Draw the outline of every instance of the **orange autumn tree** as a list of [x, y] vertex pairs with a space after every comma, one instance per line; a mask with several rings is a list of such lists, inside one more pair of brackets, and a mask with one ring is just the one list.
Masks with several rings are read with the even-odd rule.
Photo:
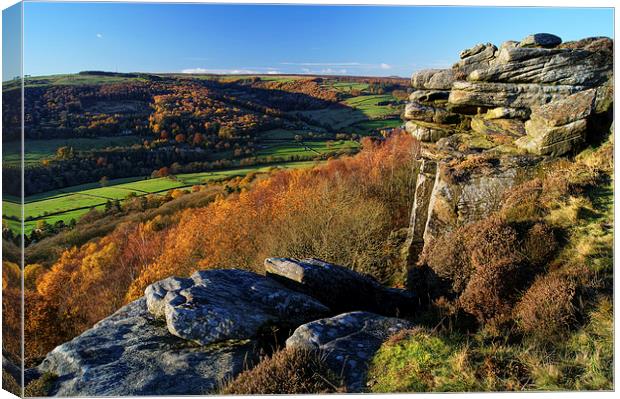
[[162, 251], [161, 228], [153, 228], [154, 222], [121, 225], [108, 235], [97, 241], [90, 242], [79, 248], [71, 248], [63, 252], [60, 258], [47, 273], [37, 277], [35, 290], [27, 290], [25, 336], [26, 357], [32, 361], [37, 360], [55, 346], [79, 334], [120, 307], [125, 304], [125, 294], [141, 266], [152, 261], [157, 253]]
[[398, 134], [381, 143], [374, 143], [368, 138], [363, 143], [364, 150], [357, 156], [331, 160], [323, 167], [278, 172], [266, 180], [258, 182], [251, 190], [215, 202], [204, 209], [183, 211], [179, 224], [169, 232], [164, 251], [155, 262], [145, 266], [127, 294], [127, 301], [139, 297], [148, 284], [171, 275], [187, 275], [196, 270], [215, 268], [240, 268], [261, 272], [263, 258], [271, 256], [317, 257], [345, 265], [359, 271], [372, 274], [384, 281], [389, 281], [394, 273], [386, 267], [387, 259], [394, 255], [394, 248], [386, 249], [386, 241], [391, 231], [407, 225], [417, 168], [418, 143], [408, 134]]
[[372, 274], [385, 282], [392, 281], [394, 271], [389, 267], [397, 249], [390, 246], [388, 238], [392, 232], [407, 225], [417, 170], [418, 143], [410, 135], [398, 134], [380, 142], [364, 140], [362, 151], [355, 156], [331, 160], [324, 165], [308, 169], [275, 172], [265, 178], [255, 179], [249, 189], [219, 199], [205, 207], [180, 210], [163, 220], [159, 216], [147, 222], [126, 222], [104, 237], [90, 242], [79, 248], [68, 248], [47, 273], [41, 273], [38, 267], [33, 267], [26, 311], [26, 354], [31, 365], [52, 349], [79, 334], [126, 303], [143, 295], [145, 287], [154, 281], [173, 275], [184, 276], [198, 269], [221, 268], [242, 268], [262, 273], [263, 258], [273, 256], [314, 256]]

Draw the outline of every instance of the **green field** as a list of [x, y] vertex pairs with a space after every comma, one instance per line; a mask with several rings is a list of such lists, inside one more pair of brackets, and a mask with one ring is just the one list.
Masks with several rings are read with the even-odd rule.
[[345, 100], [343, 103], [351, 107], [361, 111], [370, 119], [375, 119], [385, 117], [391, 115], [399, 115], [400, 111], [400, 107], [389, 105], [378, 105], [379, 102], [390, 101], [397, 101], [392, 95], [369, 95], [367, 96], [363, 96], [353, 97]]
[[396, 128], [403, 125], [403, 121], [400, 119], [393, 118], [395, 119], [385, 119], [371, 120], [360, 122], [352, 126], [355, 132], [362, 135], [368, 135], [378, 129]]
[[[25, 199], [25, 228], [27, 235], [31, 232], [39, 220], [44, 220], [51, 224], [62, 219], [66, 224], [72, 219], [78, 219], [92, 208], [102, 209], [108, 200], [122, 200], [132, 193], [138, 196], [150, 194], [162, 194], [172, 189], [179, 188], [186, 188], [211, 181], [246, 175], [251, 172], [266, 172], [271, 170], [274, 166], [238, 168], [228, 170], [175, 175], [173, 178], [157, 178], [151, 179], [137, 178], [110, 180], [108, 187], [97, 187], [98, 184], [81, 185], [30, 196]], [[19, 217], [20, 207], [18, 203], [4, 200], [3, 205], [3, 216]], [[281, 164], [274, 167], [284, 169], [309, 167], [315, 165], [314, 160], [304, 162], [292, 162]], [[13, 220], [2, 218], [15, 231], [19, 230], [19, 223]]]
[[[133, 136], [118, 136], [90, 138], [57, 139], [41, 140], [26, 140], [25, 147], [24, 161], [26, 165], [31, 165], [38, 164], [41, 160], [53, 157], [59, 147], [68, 146], [73, 147], [75, 151], [98, 149], [120, 146], [129, 146], [140, 143], [142, 139], [140, 137], [132, 135]], [[3, 143], [3, 163], [6, 165], [18, 165], [20, 158], [21, 143], [14, 141]]]
[[294, 112], [312, 120], [315, 123], [329, 126], [335, 130], [341, 129], [361, 121], [367, 120], [367, 116], [363, 113], [353, 108], [342, 106], [344, 107], [332, 107], [323, 109], [306, 111], [298, 111]]
[[349, 92], [352, 90], [357, 90], [361, 91], [369, 89], [369, 84], [365, 83], [349, 82], [336, 82], [332, 83], [323, 85], [325, 87], [331, 87], [339, 91], [345, 92]]
[[392, 117], [396, 117], [400, 114], [402, 107], [391, 105], [378, 105], [378, 103], [386, 101], [395, 101], [395, 98], [390, 95], [363, 95], [344, 100], [341, 107], [333, 107], [316, 110], [293, 112], [303, 116], [322, 126], [327, 125], [336, 130], [344, 128], [367, 120], [382, 119]]
[[322, 153], [348, 149], [356, 149], [360, 146], [357, 142], [348, 140], [346, 141], [339, 141], [305, 141], [301, 143], [293, 142], [279, 142], [272, 144], [265, 144], [266, 148], [260, 149], [256, 154], [260, 156], [275, 156], [284, 157], [296, 155], [301, 156], [310, 156], [322, 154]]

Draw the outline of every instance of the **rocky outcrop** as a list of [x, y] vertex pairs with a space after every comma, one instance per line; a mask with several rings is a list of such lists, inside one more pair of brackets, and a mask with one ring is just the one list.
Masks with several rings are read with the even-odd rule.
[[368, 311], [389, 316], [410, 315], [414, 313], [417, 307], [417, 300], [415, 293], [400, 289], [385, 288], [370, 276], [362, 275], [344, 267], [332, 264], [316, 259], [268, 258], [264, 264], [267, 275], [277, 280], [286, 286], [297, 291], [313, 296], [329, 307], [332, 311], [337, 313], [358, 310]]
[[495, 157], [482, 155], [477, 157], [470, 157], [440, 161], [425, 160], [417, 179], [416, 188], [408, 238], [405, 244], [408, 252], [407, 261], [408, 267], [413, 266], [426, 245], [441, 235], [459, 227], [481, 219], [499, 208], [502, 197], [506, 190], [533, 177], [545, 163], [542, 157], [522, 156], [507, 156]]
[[[599, 104], [584, 120], [594, 115], [609, 114], [613, 103], [612, 77], [613, 71], [613, 43], [611, 39], [598, 37], [581, 40], [577, 42], [562, 43], [561, 38], [545, 32], [528, 36], [520, 41], [506, 41], [498, 48], [490, 43], [478, 44], [459, 53], [460, 60], [449, 69], [424, 70], [414, 73], [411, 80], [414, 91], [410, 96], [404, 115], [406, 130], [423, 142], [435, 142], [453, 135], [471, 136], [475, 143], [491, 135], [502, 136], [499, 140], [495, 137], [483, 148], [474, 145], [474, 152], [511, 148], [514, 152], [525, 151], [540, 155], [562, 155], [575, 150], [587, 140], [591, 125], [580, 122], [550, 131], [537, 115], [540, 107], [563, 101], [575, 94], [596, 88]], [[526, 129], [527, 121], [532, 113], [534, 121]], [[514, 143], [527, 133], [528, 137]]]
[[435, 183], [429, 199], [428, 211], [423, 236], [425, 242], [431, 241], [439, 236], [456, 228], [473, 222], [482, 219], [500, 207], [503, 194], [508, 189], [533, 177], [541, 166], [542, 158], [527, 156], [506, 156], [495, 158], [489, 158], [485, 157], [440, 163], [437, 172]]
[[187, 278], [170, 277], [150, 285], [145, 291], [145, 296], [127, 305], [76, 338], [54, 349], [37, 368], [27, 370], [27, 382], [45, 373], [56, 376], [50, 394], [60, 396], [195, 395], [217, 393], [222, 384], [256, 363], [263, 355], [284, 344], [285, 338], [287, 346], [324, 350], [332, 365], [338, 365], [337, 376], [344, 369], [352, 392], [363, 387], [365, 363], [391, 333], [409, 324], [403, 320], [381, 316], [375, 313], [357, 312], [336, 316], [342, 309], [355, 310], [373, 309], [380, 313], [398, 314], [401, 309], [416, 309], [415, 295], [408, 291], [382, 287], [373, 279], [342, 267], [314, 259], [303, 260], [273, 258], [266, 260], [268, 276], [235, 269], [200, 271]]
[[154, 316], [165, 320], [169, 332], [178, 337], [204, 345], [231, 339], [247, 339], [255, 337], [262, 331], [269, 330], [269, 326], [295, 327], [305, 322], [324, 316], [329, 312], [328, 308], [312, 297], [286, 288], [274, 280], [247, 271], [231, 269], [233, 270], [213, 270], [197, 272], [187, 279], [173, 277], [157, 282], [146, 288], [145, 296], [148, 309]]
[[256, 341], [241, 341], [209, 346], [200, 346], [190, 341], [171, 335], [165, 324], [158, 320], [147, 310], [146, 299], [142, 298], [127, 305], [76, 338], [54, 349], [38, 367], [39, 373], [48, 372], [58, 376], [49, 394], [59, 396], [108, 396], [206, 394], [217, 390], [222, 381], [239, 373], [247, 366], [257, 360]]
[[565, 98], [533, 109], [530, 120], [524, 124], [528, 135], [519, 139], [514, 144], [532, 153], [555, 156], [564, 154], [583, 145], [586, 141], [588, 129], [588, 118], [596, 112], [598, 107], [602, 112], [606, 112], [610, 102], [607, 97], [611, 93], [604, 88], [581, 91]]
[[608, 132], [612, 120], [613, 98], [613, 41], [608, 38], [596, 37], [565, 43], [556, 35], [541, 33], [528, 36], [520, 41], [506, 41], [498, 48], [490, 43], [476, 45], [459, 53], [460, 60], [447, 70], [425, 70], [414, 73], [411, 80], [413, 90], [403, 115], [407, 131], [423, 142], [424, 169], [418, 175], [409, 233], [405, 246], [409, 266], [413, 265], [427, 242], [457, 227], [483, 218], [495, 209], [504, 191], [535, 173], [544, 156], [559, 156], [573, 153], [591, 141], [595, 141]]
[[336, 374], [343, 376], [348, 392], [363, 392], [366, 385], [368, 363], [384, 341], [393, 334], [401, 330], [414, 327], [411, 323], [402, 319], [385, 317], [366, 312], [352, 312], [339, 315], [335, 317], [318, 320], [300, 326], [286, 342], [286, 348], [313, 350], [322, 352], [328, 365]]

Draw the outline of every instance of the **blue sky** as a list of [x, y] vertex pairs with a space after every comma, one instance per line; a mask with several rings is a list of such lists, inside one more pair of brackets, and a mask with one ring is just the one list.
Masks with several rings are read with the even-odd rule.
[[164, 72], [266, 73], [309, 73], [387, 76], [391, 75], [408, 76], [415, 70], [436, 67], [447, 67], [457, 60], [459, 51], [480, 42], [500, 43], [508, 39], [519, 40], [530, 33], [547, 32], [557, 34], [566, 41], [597, 35], [613, 37], [613, 10], [580, 8], [517, 8], [370, 6], [272, 6], [250, 5], [98, 3], [43, 3], [31, 2], [24, 5], [24, 73], [34, 75], [69, 73], [85, 70]]

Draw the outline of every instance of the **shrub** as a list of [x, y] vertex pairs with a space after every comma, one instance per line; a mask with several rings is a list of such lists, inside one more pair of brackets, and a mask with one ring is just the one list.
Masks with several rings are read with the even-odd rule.
[[3, 368], [2, 373], [2, 389], [14, 394], [19, 397], [21, 396], [22, 390], [20, 385], [12, 375]]
[[493, 215], [480, 221], [457, 229], [437, 239], [423, 256], [422, 262], [427, 264], [439, 277], [446, 279], [451, 282], [451, 292], [443, 292], [444, 295], [456, 297], [458, 305], [466, 312], [474, 316], [481, 323], [496, 327], [509, 320], [519, 291], [524, 288], [531, 276], [543, 270], [540, 266], [555, 252], [557, 245], [553, 232], [546, 225], [539, 223], [528, 229], [517, 223], [509, 222], [498, 216]]
[[543, 188], [543, 183], [541, 179], [532, 179], [506, 191], [503, 196], [502, 207], [500, 211], [503, 216], [508, 220], [517, 222], [522, 221], [528, 221], [540, 217], [544, 211], [539, 201]]
[[342, 381], [329, 369], [320, 353], [306, 350], [293, 350], [286, 349], [277, 352], [271, 357], [264, 360], [255, 367], [240, 374], [221, 390], [221, 394], [239, 394], [243, 395], [266, 394], [298, 394], [344, 392]]
[[501, 260], [486, 265], [477, 269], [470, 279], [465, 289], [458, 300], [461, 307], [468, 313], [473, 315], [481, 323], [493, 328], [497, 328], [503, 323], [509, 320], [514, 299], [518, 289], [521, 278], [520, 264], [505, 260]]
[[549, 226], [543, 223], [535, 223], [528, 231], [523, 244], [524, 250], [524, 255], [529, 263], [534, 266], [541, 266], [546, 264], [551, 258], [558, 248], [558, 244], [553, 231]]
[[462, 230], [458, 230], [444, 234], [432, 243], [429, 250], [422, 255], [421, 262], [427, 264], [438, 277], [449, 280], [451, 284], [451, 290], [457, 294], [463, 291], [473, 270], [470, 260], [465, 234], [462, 234]]
[[534, 336], [538, 339], [549, 340], [564, 332], [574, 318], [574, 308], [572, 302], [575, 295], [575, 284], [567, 278], [557, 273], [550, 274], [540, 277], [531, 285], [515, 308], [515, 318], [520, 329], [524, 332]]
[[58, 377], [54, 374], [46, 372], [36, 379], [32, 381], [26, 386], [24, 391], [25, 397], [41, 397], [50, 396], [50, 391], [54, 383]]

